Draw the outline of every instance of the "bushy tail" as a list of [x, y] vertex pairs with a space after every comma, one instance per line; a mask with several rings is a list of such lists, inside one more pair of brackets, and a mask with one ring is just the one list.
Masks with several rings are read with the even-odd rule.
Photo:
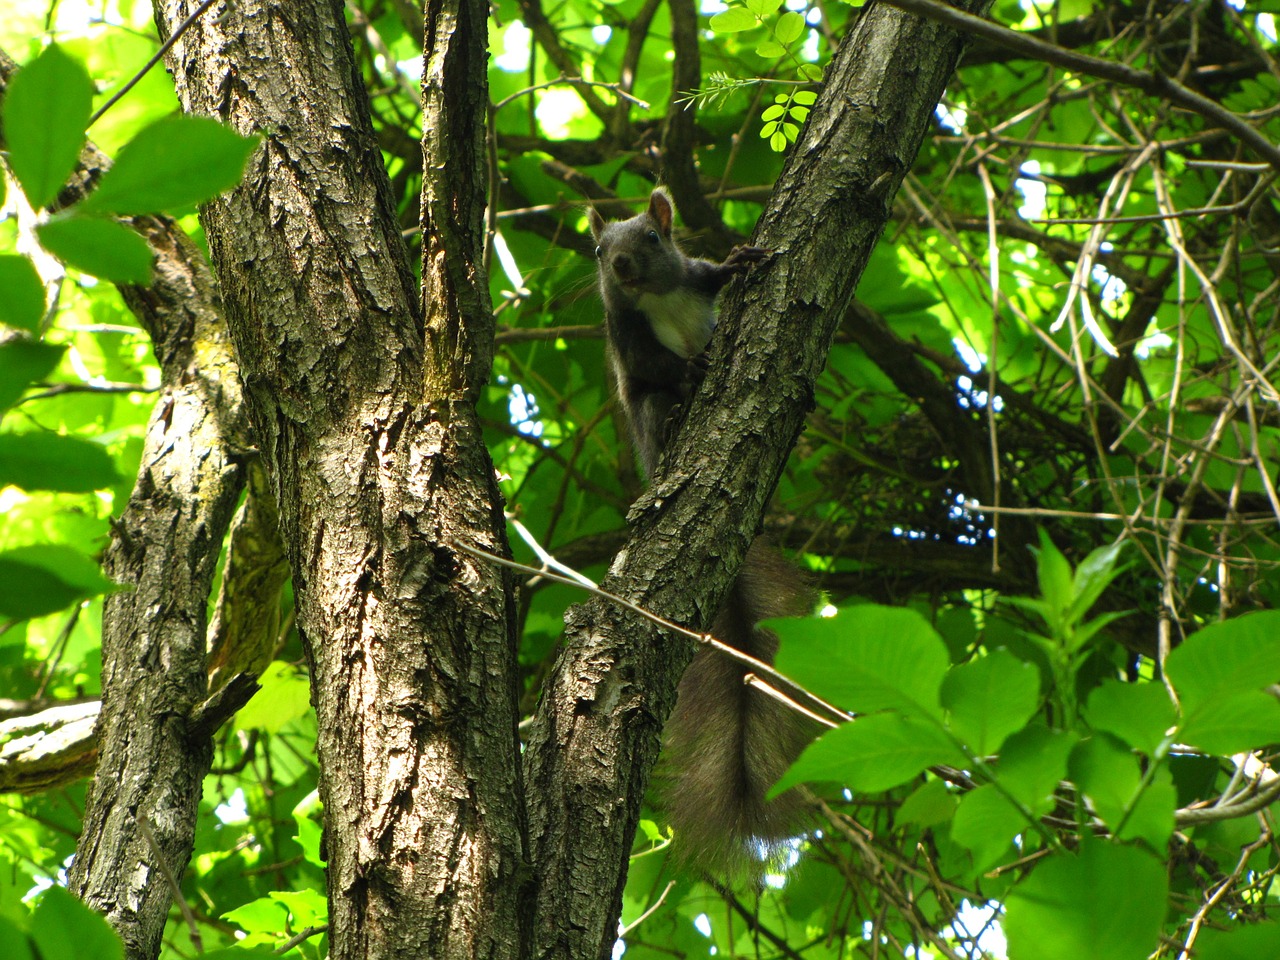
[[[664, 794], [667, 813], [676, 833], [674, 844], [680, 861], [689, 869], [728, 879], [745, 876], [758, 878], [780, 842], [797, 833], [801, 805], [793, 790], [767, 803], [764, 796], [816, 732], [812, 724], [776, 700], [742, 683], [746, 668], [714, 650], [702, 648], [681, 679], [676, 707], [666, 727], [668, 771], [672, 781]], [[772, 548], [758, 541], [752, 545], [732, 591], [713, 627], [714, 637], [771, 664], [779, 642], [774, 634], [754, 626], [765, 619], [809, 612], [812, 594], [797, 570]]]

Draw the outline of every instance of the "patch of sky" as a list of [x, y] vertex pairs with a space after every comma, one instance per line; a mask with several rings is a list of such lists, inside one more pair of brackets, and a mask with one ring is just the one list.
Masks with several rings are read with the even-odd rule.
[[247, 803], [242, 789], [237, 788], [226, 801], [216, 807], [213, 814], [221, 823], [228, 824], [244, 823], [248, 821]]
[[1029, 220], [1042, 218], [1045, 214], [1047, 193], [1047, 185], [1041, 180], [1037, 179], [1041, 172], [1039, 161], [1030, 160], [1022, 164], [1020, 171], [1028, 176], [1015, 179], [1015, 186], [1023, 196], [1023, 203], [1018, 207], [1018, 212], [1021, 217]]
[[[974, 380], [968, 376], [962, 375], [957, 378], [957, 385], [960, 395], [958, 399], [959, 405], [967, 409], [981, 409], [986, 407], [989, 398], [987, 391], [976, 387]], [[972, 373], [976, 374], [983, 370], [987, 357], [977, 352], [973, 347], [963, 340], [955, 338], [953, 344], [961, 360]], [[1002, 397], [997, 396], [991, 401], [992, 409], [997, 413], [1001, 412], [1003, 408]]]
[[996, 960], [1004, 960], [1008, 954], [1007, 941], [1002, 929], [999, 918], [1001, 913], [1000, 907], [989, 904], [974, 904], [967, 900], [963, 900], [951, 927], [952, 934], [965, 944], [974, 944], [982, 951], [982, 955], [992, 957]]
[[722, 12], [728, 9], [728, 4], [722, 0], [701, 0], [699, 7], [700, 12], [704, 15], [709, 16]]
[[536, 419], [540, 412], [536, 399], [519, 384], [512, 384], [509, 394], [508, 404], [510, 421], [522, 435], [536, 437], [542, 437], [544, 424]]
[[514, 20], [503, 29], [500, 42], [501, 52], [494, 57], [494, 64], [504, 71], [513, 72], [525, 72], [529, 67], [532, 32], [520, 20]]
[[593, 40], [599, 45], [603, 46], [608, 42], [612, 34], [612, 27], [603, 24], [593, 27], [591, 32]]
[[963, 134], [967, 118], [967, 110], [960, 105], [939, 103], [935, 109], [935, 115], [942, 126], [949, 131], [958, 135]]
[[1256, 26], [1259, 33], [1270, 43], [1276, 43], [1278, 39], [1276, 18], [1275, 14], [1271, 12], [1262, 12], [1257, 15], [1256, 22]]

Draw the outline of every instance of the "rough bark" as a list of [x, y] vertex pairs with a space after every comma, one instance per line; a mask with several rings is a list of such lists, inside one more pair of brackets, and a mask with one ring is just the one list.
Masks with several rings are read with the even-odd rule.
[[[962, 49], [962, 37], [950, 30], [874, 4], [865, 11], [827, 72], [825, 87], [775, 189], [753, 242], [776, 251], [775, 259], [732, 288], [720, 312], [725, 333], [714, 340], [711, 368], [651, 490], [632, 510], [633, 535], [612, 565], [606, 587], [675, 621], [704, 627], [720, 604], [752, 539], [813, 396], [813, 386], [865, 263], [888, 218], [890, 201], [913, 160]], [[631, 616], [594, 602], [572, 612], [566, 642], [525, 755], [536, 889], [555, 892], [537, 902], [536, 957], [605, 958], [611, 953], [629, 851], [640, 803], [680, 672], [690, 657], [689, 645]]]
[[[299, 626], [311, 662], [329, 875], [331, 956], [337, 958], [517, 956], [522, 941], [517, 907], [524, 847], [515, 725], [514, 640], [506, 577], [456, 552], [455, 541], [506, 552], [500, 500], [472, 404], [491, 350], [485, 275], [466, 243], [477, 234], [474, 170], [460, 170], [433, 213], [428, 280], [429, 326], [424, 320], [339, 2], [238, 3], [182, 37], [169, 60], [184, 108], [264, 136], [243, 184], [202, 214], [292, 568]], [[477, 135], [468, 125], [485, 88], [447, 76], [456, 67], [469, 77], [485, 35], [483, 7], [434, 5], [427, 11], [427, 76], [440, 76], [447, 107], [460, 113], [433, 131], [446, 145], [434, 163]], [[160, 2], [157, 17], [167, 35], [195, 4]], [[441, 251], [464, 258], [458, 271]]]
[[[110, 578], [127, 588], [108, 596], [104, 610], [99, 758], [68, 887], [104, 913], [123, 939], [128, 959], [145, 960], [156, 957], [174, 892], [156, 863], [162, 857], [171, 876], [180, 877], [191, 855], [202, 784], [212, 759], [212, 730], [194, 718], [206, 695], [206, 611], [219, 550], [243, 483], [233, 450], [244, 447], [238, 384], [202, 257], [185, 236], [157, 231], [148, 237], [154, 248], [176, 239], [161, 264], [177, 268], [146, 291], [128, 291], [125, 300], [145, 317], [148, 304], [166, 306], [151, 313], [150, 324], [165, 383], [147, 429], [138, 479], [125, 511], [118, 520], [104, 566]], [[172, 283], [186, 299], [163, 292]]]

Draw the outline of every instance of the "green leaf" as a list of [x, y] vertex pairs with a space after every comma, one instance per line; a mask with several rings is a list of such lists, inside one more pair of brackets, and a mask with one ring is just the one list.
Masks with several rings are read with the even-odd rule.
[[952, 827], [951, 838], [972, 852], [975, 871], [982, 872], [1003, 861], [1011, 859], [1016, 853], [1014, 838], [1027, 830], [1030, 826], [1024, 816], [990, 783], [969, 792], [961, 799]]
[[103, 446], [83, 438], [39, 432], [0, 434], [0, 486], [12, 484], [27, 490], [49, 490], [63, 492], [91, 492], [113, 486], [119, 478], [112, 458]]
[[1072, 585], [1072, 611], [1076, 619], [1084, 616], [1097, 600], [1106, 588], [1122, 570], [1116, 569], [1116, 562], [1124, 545], [1123, 541], [1096, 549], [1087, 556], [1075, 570]]
[[123, 946], [119, 938], [104, 918], [62, 887], [54, 886], [44, 892], [32, 916], [31, 934], [44, 960], [120, 960], [123, 956]]
[[932, 724], [896, 714], [877, 714], [858, 719], [829, 731], [809, 746], [771, 792], [773, 796], [798, 783], [814, 781], [834, 781], [858, 792], [875, 793], [906, 783], [934, 764], [964, 765], [965, 758], [944, 733]]
[[775, 40], [771, 39], [766, 39], [756, 46], [755, 53], [759, 56], [770, 59], [775, 59], [785, 56], [787, 49]]
[[1071, 604], [1073, 579], [1071, 568], [1065, 557], [1042, 528], [1039, 532], [1040, 544], [1039, 548], [1031, 548], [1037, 559], [1037, 570], [1039, 586], [1042, 597], [1048, 607], [1049, 616], [1046, 618], [1056, 630], [1058, 614], [1066, 611]]
[[41, 244], [52, 254], [68, 265], [89, 274], [119, 283], [146, 285], [150, 283], [152, 254], [145, 240], [129, 228], [112, 220], [72, 215], [53, 219], [37, 228], [37, 234]]
[[1054, 731], [1039, 725], [1024, 729], [1010, 736], [1003, 745], [996, 768], [999, 781], [1006, 790], [1037, 815], [1042, 815], [1052, 807], [1058, 782], [1065, 778], [1069, 756], [1077, 741], [1075, 736], [1064, 731]]
[[817, 94], [812, 91], [805, 90], [796, 92], [793, 96], [794, 102], [804, 106], [811, 106], [816, 102]]
[[781, 153], [786, 149], [787, 139], [783, 133], [776, 131], [769, 136], [770, 148], [777, 153]]
[[761, 120], [768, 121], [776, 120], [784, 115], [786, 109], [782, 106], [777, 104], [771, 104], [762, 111], [761, 116]]
[[1159, 936], [1167, 910], [1168, 884], [1164, 864], [1138, 849], [1090, 839], [1086, 835], [1079, 855], [1057, 855], [1041, 863], [1027, 880], [1015, 888], [1006, 899], [1005, 931], [1008, 938], [1010, 960], [1145, 960], [1159, 945]]
[[758, 26], [760, 21], [755, 15], [748, 10], [740, 7], [733, 7], [711, 17], [709, 24], [712, 30], [719, 34], [735, 33], [752, 29]]
[[763, 19], [776, 11], [778, 4], [775, 0], [745, 0], [746, 8], [759, 18]]
[[1280, 644], [1275, 642], [1280, 635], [1280, 611], [1263, 611], [1210, 625], [1195, 633], [1170, 653], [1166, 661], [1165, 672], [1177, 692], [1184, 714], [1192, 713], [1200, 706], [1210, 701], [1229, 697], [1242, 690], [1257, 690], [1280, 680]]
[[767, 139], [772, 136], [778, 125], [776, 121], [772, 121], [764, 124], [761, 131], [761, 137]]
[[96, 563], [72, 548], [61, 545], [38, 544], [0, 552], [0, 616], [20, 620], [54, 613], [82, 600], [107, 592], [116, 586], [102, 575]]
[[0, 942], [5, 943], [7, 960], [35, 960], [31, 945], [27, 935], [23, 930], [7, 918], [0, 916]]
[[1271, 921], [1254, 925], [1224, 930], [1206, 929], [1202, 931], [1195, 944], [1195, 960], [1255, 960], [1259, 958], [1280, 956], [1280, 923]]
[[1163, 850], [1173, 828], [1176, 796], [1168, 769], [1161, 766], [1153, 779], [1139, 795], [1143, 777], [1137, 758], [1112, 738], [1104, 734], [1082, 740], [1072, 752], [1069, 765], [1071, 777], [1084, 794], [1095, 813], [1123, 839], [1142, 837], [1158, 850]]
[[53, 43], [13, 77], [4, 101], [4, 129], [9, 151], [9, 165], [33, 208], [45, 207], [53, 200], [77, 164], [92, 106], [93, 85], [83, 66]]
[[1225, 755], [1255, 749], [1270, 743], [1280, 742], [1280, 703], [1270, 694], [1257, 690], [1246, 690], [1220, 699], [1202, 702], [1186, 714], [1176, 733], [1176, 739], [1212, 754]]
[[[7, 409], [17, 401], [31, 384], [47, 378], [57, 367], [67, 348], [30, 340], [16, 339], [0, 344], [0, 411]], [[4, 464], [0, 462], [0, 475], [4, 470]]]
[[949, 724], [950, 730], [978, 756], [994, 754], [1006, 737], [1023, 727], [1039, 706], [1040, 698], [1039, 672], [1033, 665], [1019, 660], [1002, 648], [993, 651], [987, 656], [950, 669], [941, 687], [941, 703], [950, 713]]
[[946, 783], [939, 779], [929, 779], [904, 800], [895, 817], [895, 824], [913, 824], [923, 827], [929, 827], [949, 821], [954, 817], [958, 804], [958, 797], [948, 788]]
[[242, 179], [247, 158], [258, 142], [258, 138], [245, 138], [210, 118], [178, 115], [162, 119], [143, 129], [121, 149], [114, 164], [82, 206], [84, 210], [125, 215], [149, 213], [192, 205], [209, 200], [236, 185]]
[[793, 11], [789, 11], [780, 16], [773, 30], [775, 36], [779, 42], [785, 46], [792, 43], [801, 36], [805, 28], [805, 20], [800, 14]]
[[0, 323], [36, 334], [45, 309], [45, 297], [44, 288], [37, 270], [28, 258], [16, 255], [2, 255], [0, 259], [0, 291], [5, 291], [0, 298]]
[[810, 82], [819, 83], [823, 82], [824, 74], [823, 70], [820, 66], [813, 64], [805, 63], [800, 66], [800, 72], [803, 77]]
[[778, 662], [779, 670], [818, 695], [846, 709], [866, 713], [888, 708], [919, 716], [941, 717], [937, 695], [949, 665], [945, 644], [924, 617], [912, 609], [865, 604], [841, 609], [835, 617], [779, 621], [775, 628], [782, 641]]
[[1085, 720], [1093, 730], [1111, 733], [1149, 756], [1154, 756], [1160, 744], [1177, 721], [1176, 710], [1165, 687], [1158, 682], [1126, 683], [1108, 678], [1090, 695], [1084, 713]]
[[302, 716], [310, 709], [310, 689], [308, 679], [291, 665], [275, 660], [264, 671], [259, 680], [262, 689], [237, 714], [235, 720], [237, 728], [245, 730], [257, 728], [272, 733], [278, 733], [288, 724]]

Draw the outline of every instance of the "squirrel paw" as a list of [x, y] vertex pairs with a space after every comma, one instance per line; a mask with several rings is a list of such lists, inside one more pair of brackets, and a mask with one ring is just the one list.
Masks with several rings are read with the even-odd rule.
[[739, 271], [744, 270], [751, 264], [761, 262], [767, 259], [772, 255], [773, 251], [758, 247], [747, 245], [736, 245], [730, 252], [728, 256], [723, 262], [723, 266], [732, 268]]

